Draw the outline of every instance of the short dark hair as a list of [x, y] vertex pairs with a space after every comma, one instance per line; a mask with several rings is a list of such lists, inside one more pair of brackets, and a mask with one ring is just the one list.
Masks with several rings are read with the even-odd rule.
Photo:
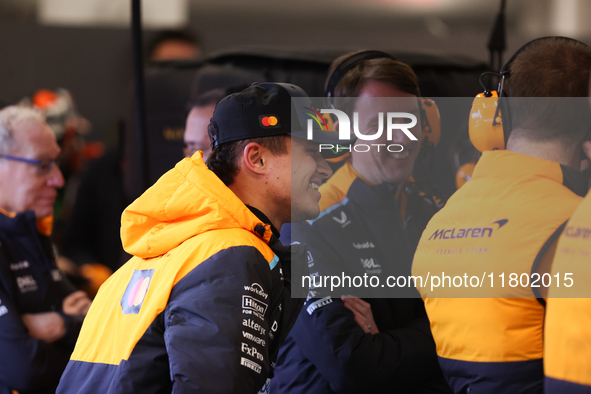
[[[418, 79], [411, 67], [404, 63], [390, 58], [377, 58], [362, 61], [346, 73], [341, 79], [335, 88], [334, 97], [356, 97], [360, 92], [367, 81], [372, 80], [388, 83], [407, 93], [420, 97], [420, 92], [418, 84]], [[357, 53], [364, 52], [364, 50], [360, 50], [343, 55], [336, 59], [330, 66], [328, 75], [327, 82], [334, 71], [343, 61]]]
[[205, 107], [213, 104], [217, 104], [221, 99], [231, 94], [240, 92], [249, 86], [245, 84], [240, 84], [242, 85], [238, 85], [222, 88], [218, 88], [212, 89], [196, 96], [189, 104], [189, 108], [198, 107]]
[[192, 33], [187, 30], [163, 30], [156, 33], [156, 35], [148, 43], [146, 52], [151, 59], [154, 52], [159, 45], [164, 42], [171, 41], [179, 41], [183, 42], [199, 47], [201, 44], [198, 36]]
[[199, 95], [190, 102], [189, 105], [190, 108], [197, 107], [205, 107], [213, 104], [217, 104], [217, 102], [226, 96], [226, 90], [222, 88], [218, 88], [220, 89], [215, 89], [211, 90]]
[[[528, 44], [508, 66], [509, 77], [505, 79], [503, 89], [509, 97], [508, 102], [512, 130], [520, 128], [526, 130], [524, 136], [533, 140], [545, 141], [558, 140], [570, 146], [582, 142], [591, 120], [591, 113], [586, 100], [573, 98], [588, 96], [589, 80], [591, 69], [591, 47], [577, 41], [560, 37], [548, 37]], [[514, 98], [555, 98], [546, 100], [511, 99]]]
[[[285, 135], [279, 135], [275, 136], [263, 137], [242, 140], [225, 143], [218, 146], [214, 149], [207, 160], [206, 164], [210, 170], [214, 172], [222, 181], [225, 185], [229, 186], [234, 182], [239, 170], [238, 164], [245, 146], [252, 142], [257, 143], [263, 147], [267, 148], [273, 155], [283, 155], [288, 153], [287, 148], [289, 141], [289, 136]], [[218, 129], [210, 123], [208, 130], [209, 135], [214, 136]]]

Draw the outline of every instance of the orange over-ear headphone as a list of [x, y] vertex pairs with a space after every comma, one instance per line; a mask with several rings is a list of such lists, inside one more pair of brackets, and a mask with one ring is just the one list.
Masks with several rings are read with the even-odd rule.
[[[421, 139], [421, 150], [433, 149], [439, 142], [441, 135], [441, 123], [440, 114], [437, 105], [433, 100], [426, 98], [419, 98], [419, 109], [421, 117], [422, 138]], [[328, 99], [330, 104], [333, 105], [330, 101], [334, 96], [336, 87], [344, 76], [352, 69], [364, 61], [379, 58], [385, 58], [393, 60], [398, 60], [389, 54], [381, 51], [370, 50], [356, 53], [348, 57], [341, 62], [330, 75], [326, 86], [325, 95]], [[345, 155], [340, 158], [341, 160], [349, 156]]]
[[[494, 150], [505, 149], [511, 132], [511, 119], [509, 110], [506, 99], [507, 95], [503, 90], [503, 86], [506, 79], [510, 77], [510, 67], [513, 61], [532, 44], [545, 39], [554, 38], [578, 42], [586, 46], [586, 44], [572, 38], [555, 36], [556, 37], [542, 37], [529, 42], [522, 46], [509, 60], [501, 69], [499, 73], [486, 72], [481, 75], [480, 82], [485, 91], [477, 95], [473, 102], [469, 117], [469, 136], [471, 141], [475, 148], [481, 152], [489, 150]], [[498, 91], [488, 91], [482, 82], [483, 75], [496, 75], [500, 77], [500, 81], [498, 87]]]

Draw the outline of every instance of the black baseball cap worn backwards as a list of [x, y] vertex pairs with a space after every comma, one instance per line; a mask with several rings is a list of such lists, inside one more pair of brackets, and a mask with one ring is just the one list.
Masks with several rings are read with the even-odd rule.
[[[234, 93], [220, 100], [216, 106], [211, 122], [216, 131], [216, 135], [210, 134], [212, 149], [224, 143], [247, 139], [280, 135], [284, 134], [303, 139], [307, 138], [304, 108], [312, 105], [304, 89], [292, 84], [265, 82], [263, 83], [255, 83], [239, 93]], [[334, 131], [321, 130], [314, 124], [312, 141], [319, 143], [334, 144], [346, 144], [353, 143], [356, 139], [339, 140], [339, 133]], [[308, 105], [299, 108], [292, 102], [292, 98], [306, 98]]]

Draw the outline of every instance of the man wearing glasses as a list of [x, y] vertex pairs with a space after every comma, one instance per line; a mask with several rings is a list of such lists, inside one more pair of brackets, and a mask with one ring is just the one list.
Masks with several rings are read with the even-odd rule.
[[13, 390], [30, 393], [42, 393], [54, 391], [71, 353], [81, 325], [81, 320], [90, 306], [90, 301], [82, 291], [76, 291], [57, 268], [50, 238], [53, 218], [53, 204], [57, 195], [57, 189], [64, 185], [64, 180], [56, 161], [60, 152], [55, 136], [40, 114], [29, 108], [11, 106], [0, 111], [0, 354], [5, 355], [0, 360], [0, 393], [9, 393]]

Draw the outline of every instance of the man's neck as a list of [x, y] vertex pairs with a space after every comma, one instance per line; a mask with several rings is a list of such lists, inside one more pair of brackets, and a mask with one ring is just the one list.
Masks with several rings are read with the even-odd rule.
[[559, 141], [533, 141], [530, 139], [512, 134], [509, 139], [507, 145], [507, 150], [517, 153], [542, 159], [548, 160], [579, 170], [580, 168], [580, 159], [577, 154], [567, 151]]
[[264, 201], [265, 193], [260, 191], [254, 192], [252, 188], [245, 187], [241, 187], [235, 184], [228, 186], [244, 204], [250, 207], [254, 207], [266, 216], [269, 220], [271, 225], [273, 225], [276, 229], [280, 229], [284, 222], [277, 215], [273, 215], [273, 210], [268, 201]]

